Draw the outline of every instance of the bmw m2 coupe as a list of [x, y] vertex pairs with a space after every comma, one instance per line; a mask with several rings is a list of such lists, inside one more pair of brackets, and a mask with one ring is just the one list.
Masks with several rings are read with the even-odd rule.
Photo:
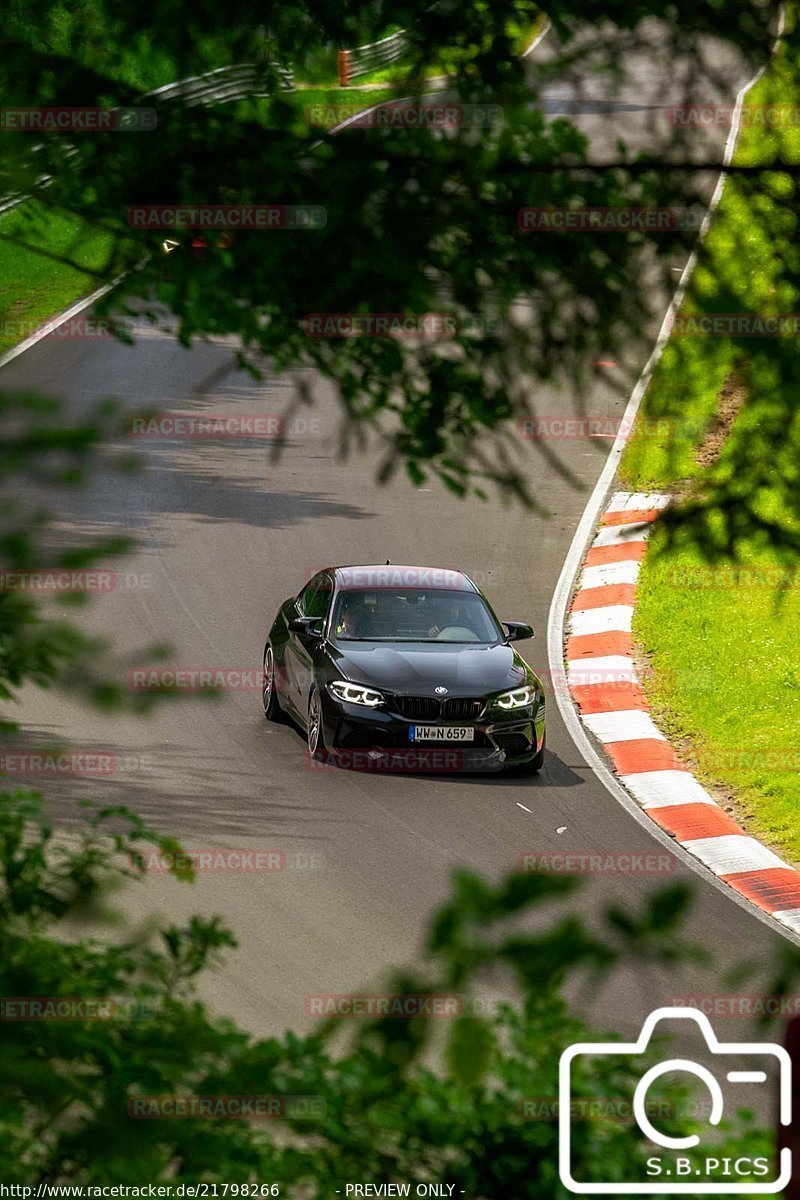
[[414, 755], [433, 747], [450, 750], [444, 769], [536, 772], [542, 767], [545, 745], [545, 698], [541, 681], [511, 643], [534, 636], [530, 625], [514, 621], [501, 622], [478, 587], [460, 570], [390, 565], [333, 567], [318, 571], [306, 586], [282, 605], [268, 633], [263, 658], [263, 706], [270, 721], [285, 712], [305, 730], [311, 757], [347, 765], [356, 751], [380, 756], [404, 751], [413, 769]]

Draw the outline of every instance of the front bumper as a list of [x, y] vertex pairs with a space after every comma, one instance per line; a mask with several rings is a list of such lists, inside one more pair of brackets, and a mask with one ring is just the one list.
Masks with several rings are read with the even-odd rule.
[[378, 770], [382, 759], [386, 769], [415, 771], [450, 772], [496, 771], [530, 762], [543, 747], [545, 735], [545, 704], [509, 714], [489, 713], [474, 721], [451, 721], [446, 724], [472, 727], [475, 733], [473, 742], [411, 741], [410, 730], [413, 725], [438, 723], [407, 719], [385, 707], [374, 709], [337, 700], [325, 689], [322, 699], [323, 732], [326, 749], [344, 766], [373, 763]]

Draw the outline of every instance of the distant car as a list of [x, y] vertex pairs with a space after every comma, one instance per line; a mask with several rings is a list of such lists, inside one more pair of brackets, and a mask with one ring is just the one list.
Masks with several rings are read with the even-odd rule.
[[[200, 232], [192, 230], [190, 239], [180, 240], [171, 236], [162, 240], [161, 247], [162, 253], [168, 255], [177, 250], [189, 250], [197, 256], [207, 249], [209, 244], [209, 235], [207, 231]], [[234, 244], [234, 236], [232, 232], [225, 232], [217, 235], [216, 241], [211, 243], [219, 249], [228, 249]]]
[[542, 767], [545, 745], [545, 693], [540, 679], [510, 643], [534, 636], [531, 626], [520, 622], [500, 622], [478, 587], [460, 570], [387, 565], [334, 567], [319, 571], [296, 596], [284, 601], [268, 633], [264, 650], [263, 706], [270, 721], [285, 711], [305, 729], [311, 758], [347, 762], [346, 752], [451, 749], [464, 769], [537, 771]]

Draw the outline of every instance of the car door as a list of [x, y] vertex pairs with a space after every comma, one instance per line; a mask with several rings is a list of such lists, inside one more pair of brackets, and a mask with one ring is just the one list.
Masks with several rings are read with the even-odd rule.
[[[287, 683], [291, 693], [293, 703], [303, 718], [307, 710], [307, 699], [314, 676], [315, 659], [320, 649], [320, 638], [290, 631], [286, 654]], [[332, 578], [324, 572], [314, 577], [295, 600], [296, 616], [313, 618], [325, 622], [330, 608], [333, 592]]]

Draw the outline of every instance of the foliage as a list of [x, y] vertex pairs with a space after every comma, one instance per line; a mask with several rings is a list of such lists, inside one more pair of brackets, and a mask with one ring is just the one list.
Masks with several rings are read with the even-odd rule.
[[[597, 357], [629, 360], [641, 352], [649, 335], [655, 276], [669, 282], [669, 263], [694, 240], [691, 229], [648, 238], [640, 232], [606, 232], [601, 236], [523, 234], [517, 224], [522, 207], [688, 206], [703, 195], [703, 173], [678, 168], [692, 153], [683, 130], [660, 131], [650, 158], [619, 143], [609, 157], [599, 158], [566, 115], [548, 121], [538, 101], [555, 75], [562, 86], [588, 72], [619, 79], [624, 60], [647, 43], [647, 15], [661, 17], [665, 58], [724, 28], [726, 38], [748, 56], [765, 57], [775, 6], [741, 2], [659, 5], [616, 3], [549, 6], [555, 52], [534, 70], [517, 58], [518, 34], [541, 16], [528, 0], [417, 5], [257, 5], [239, 0], [223, 12], [207, 2], [185, 9], [171, 0], [150, 7], [86, 0], [74, 10], [52, 2], [35, 11], [19, 0], [4, 32], [3, 89], [9, 103], [134, 104], [143, 90], [232, 62], [261, 61], [266, 88], [278, 87], [272, 64], [290, 64], [301, 79], [304, 64], [332, 46], [364, 43], [392, 23], [409, 30], [409, 73], [422, 72], [435, 46], [460, 104], [502, 109], [501, 123], [452, 129], [351, 129], [340, 134], [297, 124], [297, 100], [275, 92], [270, 103], [192, 108], [163, 103], [155, 132], [42, 137], [5, 131], [0, 191], [27, 189], [42, 173], [52, 178], [41, 202], [80, 217], [111, 243], [104, 276], [109, 279], [147, 259], [106, 303], [162, 301], [177, 317], [184, 342], [206, 334], [237, 334], [250, 358], [263, 351], [279, 369], [298, 363], [313, 366], [335, 382], [343, 409], [343, 445], [352, 446], [366, 425], [378, 427], [385, 447], [381, 478], [403, 465], [417, 483], [433, 472], [458, 494], [494, 483], [506, 493], [531, 501], [536, 492], [516, 458], [512, 421], [532, 411], [554, 380], [585, 394]], [[130, 227], [129, 209], [142, 201], [186, 205], [271, 203], [322, 206], [328, 219], [321, 229], [243, 232], [201, 256], [174, 253], [167, 273], [160, 250], [164, 231]], [[429, 313], [456, 313], [460, 331], [444, 340], [309, 336], [303, 318], [314, 313]], [[476, 318], [488, 324], [489, 333], [474, 333]], [[642, 270], [643, 249], [657, 274]], [[25, 233], [5, 234], [24, 244]]]
[[[392, 1018], [360, 1019], [336, 1052], [331, 1042], [343, 1023], [334, 1018], [309, 1037], [289, 1033], [257, 1041], [226, 1020], [212, 1018], [193, 994], [193, 981], [233, 939], [217, 922], [194, 918], [185, 929], [163, 928], [156, 939], [103, 936], [103, 897], [111, 883], [137, 876], [136, 857], [148, 842], [164, 853], [173, 849], [123, 810], [92, 814], [77, 841], [53, 834], [43, 821], [34, 795], [6, 793], [0, 806], [0, 990], [6, 1010], [0, 1028], [0, 1174], [16, 1182], [109, 1183], [170, 1180], [278, 1183], [289, 1195], [328, 1196], [332, 1179], [452, 1183], [474, 1197], [563, 1197], [557, 1175], [558, 1058], [567, 1044], [592, 1037], [564, 998], [564, 988], [580, 979], [593, 989], [627, 956], [673, 963], [691, 950], [680, 943], [679, 927], [689, 899], [681, 886], [663, 890], [639, 913], [608, 913], [602, 937], [588, 932], [576, 918], [531, 922], [538, 907], [573, 894], [577, 882], [563, 877], [515, 876], [493, 887], [465, 870], [454, 876], [452, 896], [432, 921], [424, 965], [391, 979], [386, 995], [459, 997], [460, 1015], [448, 1019]], [[631, 1097], [643, 1063], [612, 1059], [586, 1067], [577, 1075], [581, 1099], [596, 1099], [604, 1115], [587, 1110], [576, 1124], [577, 1170], [614, 1181], [641, 1169], [646, 1144], [621, 1108]], [[135, 1119], [128, 1106], [139, 1097], [287, 1097], [281, 1120]], [[114, 1002], [105, 1020], [9, 1020], [15, 997], [55, 997]], [[734, 1123], [723, 1131], [722, 1148], [770, 1154], [770, 1137]], [[690, 1094], [674, 1089], [675, 1115], [664, 1122], [664, 1130], [683, 1133], [703, 1127], [688, 1107]], [[498, 971], [511, 977], [519, 1002], [495, 1005], [480, 997]], [[787, 980], [798, 964], [786, 961]]]

